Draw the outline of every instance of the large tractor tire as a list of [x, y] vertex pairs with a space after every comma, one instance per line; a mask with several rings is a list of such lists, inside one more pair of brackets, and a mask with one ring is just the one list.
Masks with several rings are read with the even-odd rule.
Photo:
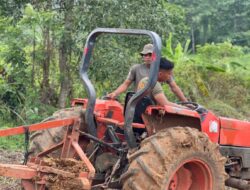
[[227, 176], [224, 169], [225, 158], [221, 156], [218, 145], [210, 141], [207, 135], [195, 129], [188, 127], [175, 127], [173, 128], [165, 129], [146, 139], [141, 144], [141, 148], [136, 152], [128, 156], [130, 164], [127, 172], [122, 176], [123, 190], [221, 190], [225, 189], [224, 182]]
[[[65, 133], [67, 129], [67, 125], [63, 127], [52, 128], [45, 130], [36, 131], [31, 135], [30, 140], [30, 145], [29, 152], [31, 156], [34, 156], [50, 147], [59, 143], [63, 140]], [[81, 108], [83, 107], [74, 107], [65, 109], [56, 112], [50, 117], [44, 120], [43, 122], [56, 120], [60, 119], [64, 119], [72, 117], [78, 117], [83, 109]]]

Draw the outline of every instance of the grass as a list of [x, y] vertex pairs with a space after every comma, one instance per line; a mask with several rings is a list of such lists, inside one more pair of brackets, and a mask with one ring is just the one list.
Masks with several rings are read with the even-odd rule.
[[24, 139], [24, 135], [19, 135], [17, 136], [1, 137], [0, 138], [0, 149], [9, 150], [20, 150], [24, 149], [24, 145], [25, 143]]
[[[0, 149], [9, 150], [22, 150], [24, 149], [25, 139], [24, 135], [16, 135], [12, 136], [0, 137]], [[16, 125], [12, 123], [7, 123], [1, 120], [0, 121], [0, 130], [6, 129], [8, 128], [12, 128]]]

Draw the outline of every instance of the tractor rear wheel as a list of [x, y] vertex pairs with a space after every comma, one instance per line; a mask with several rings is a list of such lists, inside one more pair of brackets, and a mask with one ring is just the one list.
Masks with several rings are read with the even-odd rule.
[[189, 127], [175, 127], [173, 128], [165, 129], [146, 139], [141, 144], [141, 148], [136, 152], [128, 156], [130, 164], [127, 172], [122, 176], [123, 186], [123, 190], [143, 190], [141, 189], [153, 190], [157, 189], [162, 190], [223, 190], [225, 187], [224, 182], [227, 176], [224, 169], [225, 158], [221, 156], [218, 145], [211, 142], [206, 134]]
[[[59, 143], [63, 140], [67, 127], [65, 126], [66, 127], [49, 128], [51, 129], [36, 131], [31, 135], [30, 140], [30, 146], [29, 151], [31, 156], [34, 156], [50, 147]], [[64, 119], [72, 117], [78, 117], [83, 109], [82, 107], [73, 107], [71, 108], [63, 109], [56, 112], [50, 117], [44, 120], [43, 122], [56, 120], [59, 119]]]

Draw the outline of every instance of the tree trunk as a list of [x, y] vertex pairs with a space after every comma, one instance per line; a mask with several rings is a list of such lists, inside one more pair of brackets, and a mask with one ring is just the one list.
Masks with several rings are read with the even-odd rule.
[[60, 77], [60, 88], [59, 101], [58, 103], [60, 108], [64, 108], [66, 105], [66, 101], [70, 91], [70, 76], [68, 63], [68, 59], [67, 55], [68, 51], [67, 43], [62, 39], [61, 43], [60, 41], [59, 55], [59, 59]]
[[60, 108], [64, 108], [66, 106], [66, 102], [71, 90], [71, 86], [70, 67], [70, 62], [69, 64], [71, 53], [72, 39], [71, 35], [72, 25], [72, 10], [74, 1], [70, 0], [64, 0], [66, 1], [62, 1], [62, 5], [63, 5], [65, 10], [64, 11], [64, 32], [61, 39], [60, 43], [59, 52], [59, 58], [60, 78], [60, 90], [59, 101], [58, 103]]
[[195, 42], [194, 29], [192, 25], [191, 31], [192, 45], [192, 53], [195, 53]]
[[41, 102], [45, 104], [49, 104], [50, 102], [50, 88], [49, 79], [50, 65], [51, 51], [50, 53], [51, 48], [50, 39], [50, 31], [47, 25], [43, 33], [44, 35], [44, 59], [42, 63], [43, 73], [43, 78], [41, 88]]
[[31, 87], [34, 88], [34, 81], [35, 79], [34, 80], [35, 76], [35, 66], [36, 52], [35, 53], [36, 49], [36, 45], [35, 32], [35, 27], [34, 29], [33, 44], [32, 60], [32, 66], [31, 81]]
[[209, 22], [208, 18], [203, 18], [203, 24], [202, 22], [203, 30], [203, 35], [202, 44], [205, 45], [203, 44], [207, 43], [208, 30]]

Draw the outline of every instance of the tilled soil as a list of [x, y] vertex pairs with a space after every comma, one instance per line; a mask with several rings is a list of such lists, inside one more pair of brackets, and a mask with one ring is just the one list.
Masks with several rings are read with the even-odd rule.
[[86, 166], [82, 161], [78, 161], [73, 159], [57, 159], [47, 158], [49, 159], [44, 159], [45, 165], [48, 166], [53, 167], [53, 168], [67, 172], [71, 172], [69, 173], [74, 175], [71, 175], [65, 176], [58, 174], [60, 175], [51, 175], [48, 181], [49, 181], [48, 189], [53, 190], [72, 190], [70, 189], [78, 190], [82, 190], [83, 188], [81, 182], [77, 177], [78, 177], [80, 172], [85, 171], [87, 172], [88, 170]]
[[[14, 151], [1, 150], [0, 148], [0, 163], [5, 164], [22, 164], [22, 163], [24, 159], [23, 153], [19, 151], [13, 152]], [[0, 190], [21, 190], [20, 184], [20, 180], [12, 179], [13, 178], [1, 177], [0, 175]]]
[[[49, 181], [48, 189], [51, 190], [80, 190], [82, 189], [82, 185], [80, 181], [77, 177], [78, 177], [80, 172], [83, 171], [87, 171], [86, 165], [82, 163], [84, 162], [73, 160], [75, 159], [55, 159], [47, 158], [43, 160], [44, 162], [44, 166], [47, 166], [52, 167], [55, 169], [61, 170], [67, 172], [68, 172], [68, 176], [63, 176], [63, 174], [59, 175], [51, 174], [49, 176], [48, 183]], [[13, 152], [4, 150], [0, 150], [0, 163], [5, 164], [22, 164], [23, 160], [23, 153], [21, 152]], [[21, 190], [20, 184], [20, 180], [16, 180], [11, 178], [3, 177], [0, 176], [0, 190]]]

